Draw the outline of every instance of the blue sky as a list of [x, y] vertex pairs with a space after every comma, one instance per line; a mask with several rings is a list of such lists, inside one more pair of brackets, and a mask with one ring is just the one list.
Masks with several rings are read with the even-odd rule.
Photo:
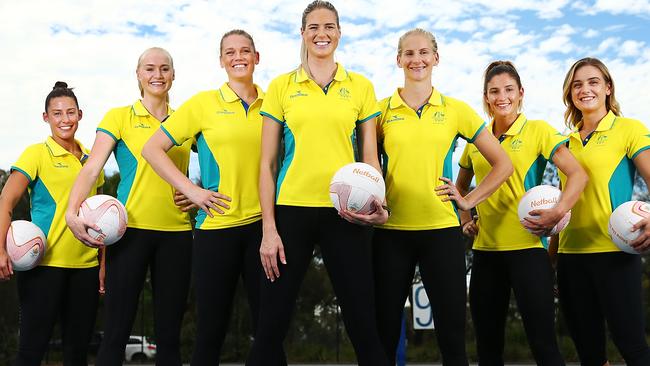
[[[272, 78], [298, 65], [300, 14], [309, 1], [220, 1], [91, 0], [86, 2], [25, 0], [0, 2], [0, 53], [3, 59], [0, 75], [4, 85], [0, 90], [0, 107], [4, 112], [0, 122], [4, 142], [0, 148], [0, 168], [8, 169], [27, 145], [44, 140], [50, 131], [41, 118], [44, 98], [56, 80], [63, 80], [74, 86], [85, 114], [77, 136], [85, 145], [92, 145], [95, 128], [108, 109], [133, 103], [139, 97], [135, 76], [136, 57], [149, 46], [163, 46], [174, 56], [177, 77], [171, 93], [171, 104], [176, 107], [196, 92], [219, 87], [226, 78], [218, 63], [218, 42], [223, 33], [234, 28], [247, 29], [254, 37], [262, 58], [256, 72], [256, 82], [265, 88]], [[574, 61], [585, 56], [598, 56], [610, 67], [624, 115], [639, 119], [650, 126], [650, 0], [582, 1], [522, 1], [460, 0], [454, 1], [380, 0], [332, 1], [340, 12], [343, 37], [335, 58], [348, 68], [363, 73], [374, 83], [378, 99], [385, 97], [402, 84], [402, 74], [395, 64], [397, 38], [405, 31], [417, 26], [431, 31], [437, 36], [441, 63], [434, 71], [433, 85], [443, 93], [466, 101], [481, 114], [481, 76], [485, 66], [494, 59], [510, 59], [518, 66], [526, 92], [524, 110], [529, 118], [546, 120], [558, 129], [563, 131], [561, 89], [565, 72]], [[116, 169], [111, 160], [107, 167], [109, 171]]]

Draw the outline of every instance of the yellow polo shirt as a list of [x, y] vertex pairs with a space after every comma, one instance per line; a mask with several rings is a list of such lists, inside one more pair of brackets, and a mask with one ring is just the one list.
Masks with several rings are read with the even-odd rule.
[[452, 179], [452, 156], [458, 136], [472, 143], [486, 124], [472, 108], [463, 102], [443, 95], [433, 88], [429, 101], [415, 111], [402, 100], [398, 88], [392, 96], [381, 101], [380, 106], [382, 112], [378, 127], [379, 142], [382, 149], [382, 160], [387, 190], [386, 201], [391, 210], [391, 215], [382, 228], [405, 230], [426, 230], [459, 226], [459, 221], [455, 206], [452, 202], [442, 202], [440, 196], [436, 195], [435, 187], [446, 184], [438, 179], [443, 176]]
[[261, 114], [268, 117], [281, 124], [283, 131], [284, 154], [277, 179], [276, 196], [276, 203], [280, 205], [315, 207], [333, 207], [329, 194], [329, 183], [336, 171], [343, 166], [355, 161], [353, 145], [355, 141], [355, 130], [357, 126], [379, 115], [373, 86], [366, 78], [359, 74], [346, 70], [339, 64], [333, 81], [323, 89], [306, 75], [302, 68], [280, 76], [271, 82], [261, 108]]
[[[650, 148], [650, 132], [639, 120], [615, 116], [611, 111], [599, 122], [597, 127], [584, 146], [577, 128], [569, 136], [569, 149], [587, 172], [590, 180], [572, 210], [571, 222], [560, 234], [559, 253], [586, 253], [615, 252], [619, 250], [609, 236], [607, 230], [609, 218], [614, 209], [624, 202], [631, 200], [636, 169], [633, 160], [638, 154]], [[560, 174], [561, 182], [566, 184], [566, 176]]]
[[[86, 246], [76, 239], [68, 227], [65, 220], [65, 212], [68, 205], [70, 191], [84, 163], [88, 157], [88, 151], [81, 143], [77, 142], [83, 154], [80, 160], [57, 143], [51, 136], [45, 142], [29, 146], [22, 154], [10, 170], [19, 172], [26, 176], [29, 181], [28, 191], [30, 196], [31, 214], [32, 222], [38, 226], [47, 237], [47, 248], [40, 265], [67, 268], [86, 268], [98, 266], [97, 250]], [[104, 185], [104, 176], [102, 172], [97, 182], [91, 187], [90, 195], [95, 195], [98, 187]]]
[[[110, 110], [98, 126], [97, 131], [111, 136], [116, 142], [114, 153], [119, 169], [121, 178], [117, 192], [117, 198], [125, 205], [128, 216], [128, 226], [133, 228], [164, 231], [183, 231], [191, 229], [189, 214], [181, 211], [174, 203], [174, 188], [157, 174], [141, 155], [142, 147], [159, 127], [161, 123], [147, 111], [139, 99], [133, 105]], [[189, 155], [192, 141], [188, 140], [182, 146], [174, 147], [168, 151], [168, 155], [179, 169], [186, 175], [189, 164]], [[168, 107], [168, 113], [172, 114], [172, 110]]]
[[264, 97], [263, 90], [256, 85], [258, 98], [248, 107], [225, 82], [220, 89], [198, 93], [187, 101], [162, 124], [161, 128], [175, 145], [179, 146], [189, 140], [196, 138], [202, 185], [206, 189], [224, 194], [232, 198], [229, 209], [225, 209], [223, 216], [213, 211], [214, 217], [209, 217], [203, 210], [199, 210], [196, 220], [196, 227], [202, 229], [218, 229], [244, 225], [261, 219], [261, 211], [259, 201], [259, 178], [261, 143], [262, 116], [258, 113]]
[[[547, 161], [551, 160], [556, 150], [568, 140], [546, 122], [539, 120], [528, 120], [522, 112], [505, 134], [499, 137], [499, 141], [511, 160], [514, 168], [513, 174], [489, 197], [477, 206], [479, 231], [473, 243], [473, 249], [489, 251], [503, 251], [545, 247], [546, 243], [539, 237], [528, 232], [521, 224], [518, 217], [517, 209], [520, 199], [530, 188], [541, 184]], [[474, 144], [467, 144], [459, 162], [460, 167], [473, 171], [479, 184], [491, 170], [491, 166], [481, 154]], [[489, 124], [490, 132], [493, 124]]]

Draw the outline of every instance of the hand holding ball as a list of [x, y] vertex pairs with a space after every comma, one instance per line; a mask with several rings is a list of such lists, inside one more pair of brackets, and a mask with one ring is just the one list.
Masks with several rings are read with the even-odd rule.
[[340, 211], [342, 207], [351, 212], [362, 214], [370, 214], [375, 210], [374, 201], [383, 202], [385, 197], [385, 184], [381, 174], [373, 167], [364, 163], [352, 163], [344, 166], [336, 172], [331, 181], [329, 191], [330, 197], [337, 211]]
[[631, 229], [636, 223], [650, 216], [650, 204], [640, 201], [630, 201], [622, 204], [614, 210], [610, 217], [608, 227], [608, 232], [612, 240], [621, 251], [632, 254], [641, 254], [634, 249], [630, 244], [639, 237], [642, 230], [632, 232]]
[[47, 246], [47, 242], [46, 237], [42, 231], [38, 226], [31, 222], [23, 220], [17, 220], [12, 222], [6, 236], [6, 250], [11, 260], [13, 269], [17, 271], [26, 271], [31, 269], [38, 265], [45, 254]]
[[[527, 191], [521, 199], [518, 206], [518, 215], [521, 222], [523, 222], [525, 218], [530, 218], [529, 213], [530, 211], [542, 209], [550, 209], [556, 206], [560, 199], [562, 193], [558, 188], [548, 185], [540, 185], [534, 187]], [[557, 234], [567, 226], [570, 220], [571, 215], [571, 211], [568, 211], [565, 215], [550, 231], [544, 234], [551, 236]]]
[[102, 241], [105, 245], [109, 245], [118, 241], [122, 236], [126, 230], [128, 220], [126, 210], [123, 204], [114, 197], [107, 195], [96, 195], [88, 198], [82, 203], [79, 212], [79, 217], [86, 220], [89, 224], [97, 225], [101, 231], [99, 232], [91, 228], [87, 230], [88, 234], [95, 239]]

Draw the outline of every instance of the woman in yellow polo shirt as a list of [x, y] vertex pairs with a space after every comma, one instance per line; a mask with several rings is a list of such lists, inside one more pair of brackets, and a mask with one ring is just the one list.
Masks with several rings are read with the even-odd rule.
[[[478, 362], [483, 365], [503, 365], [504, 335], [511, 290], [514, 293], [534, 358], [538, 365], [564, 365], [555, 336], [554, 272], [543, 239], [526, 230], [520, 222], [517, 212], [518, 203], [527, 190], [540, 184], [548, 159], [552, 161], [568, 178], [559, 203], [554, 209], [530, 211], [533, 218], [527, 226], [534, 232], [542, 234], [556, 225], [577, 200], [588, 179], [580, 165], [565, 146], [567, 139], [544, 121], [527, 119], [521, 111], [524, 91], [519, 74], [510, 61], [495, 61], [488, 66], [484, 74], [483, 91], [483, 109], [493, 119], [488, 129], [499, 141], [513, 163], [514, 173], [502, 186], [477, 207], [479, 220], [474, 220], [469, 211], [461, 211], [462, 230], [466, 235], [474, 236], [472, 273], [470, 285], [470, 300], [472, 317], [476, 335]], [[459, 163], [461, 167], [457, 180], [458, 189], [464, 194], [469, 191], [471, 180], [475, 174], [480, 185], [491, 167], [473, 144], [467, 144]]]
[[[404, 87], [396, 90], [392, 96], [379, 102], [382, 112], [378, 128], [387, 192], [386, 201], [391, 210], [390, 219], [376, 230], [373, 246], [378, 327], [388, 359], [394, 360], [400, 332], [404, 303], [410, 290], [415, 269], [418, 264], [423, 283], [431, 301], [438, 341], [444, 365], [467, 365], [465, 346], [466, 291], [465, 278], [465, 248], [455, 208], [470, 209], [493, 193], [512, 171], [512, 165], [494, 137], [484, 130], [483, 120], [464, 102], [443, 95], [431, 84], [432, 68], [438, 64], [437, 42], [430, 32], [420, 29], [413, 29], [401, 36], [398, 43], [397, 64], [404, 72]], [[451, 158], [458, 136], [474, 143], [493, 167], [483, 183], [463, 198], [452, 183]]]
[[[144, 147], [143, 156], [160, 175], [201, 209], [196, 219], [192, 264], [196, 294], [198, 319], [196, 341], [191, 363], [195, 365], [218, 365], [222, 346], [229, 324], [231, 306], [238, 278], [242, 277], [247, 292], [253, 326], [256, 327], [259, 310], [259, 290], [262, 271], [259, 256], [259, 246], [261, 238], [261, 212], [258, 193], [262, 122], [259, 112], [264, 96], [262, 89], [253, 82], [253, 75], [260, 58], [251, 35], [242, 30], [233, 30], [224, 34], [220, 42], [220, 62], [228, 76], [228, 81], [218, 89], [199, 93], [187, 101], [165, 122]], [[196, 137], [203, 189], [193, 184], [186, 175], [177, 168], [165, 153], [170, 149]], [[283, 357], [275, 362], [267, 359], [267, 365], [275, 366], [286, 363]]]
[[[614, 81], [606, 66], [597, 58], [584, 58], [572, 65], [565, 78], [563, 92], [566, 124], [574, 130], [569, 136], [569, 149], [589, 174], [589, 182], [573, 208], [570, 224], [559, 234], [559, 253], [557, 257], [558, 286], [561, 306], [582, 365], [607, 365], [606, 344], [606, 328], [610, 331], [613, 340], [627, 364], [631, 366], [650, 365], [650, 352], [646, 340], [641, 284], [643, 274], [640, 256], [628, 254], [619, 250], [611, 240], [607, 232], [609, 217], [614, 209], [631, 198], [636, 170], [650, 185], [650, 131], [640, 121], [622, 117], [620, 107], [615, 97]], [[633, 245], [641, 252], [647, 250], [650, 244], [650, 219], [644, 219], [635, 227], [642, 233]], [[560, 175], [562, 184], [567, 184], [566, 176]]]
[[[157, 347], [156, 358], [158, 363], [181, 365], [179, 344], [181, 322], [185, 310], [190, 276], [192, 236], [189, 215], [174, 204], [174, 188], [162, 179], [141, 156], [142, 147], [172, 111], [168, 105], [169, 93], [174, 77], [173, 61], [168, 52], [160, 48], [149, 48], [138, 59], [136, 71], [142, 98], [131, 105], [110, 110], [99, 125], [90, 158], [75, 182], [66, 214], [66, 221], [77, 238], [89, 246], [99, 246], [103, 243], [91, 238], [86, 231], [89, 224], [76, 215], [91, 183], [101, 171], [112, 150], [120, 170], [120, 181], [116, 197], [125, 205], [128, 216], [128, 229], [119, 242], [106, 249], [106, 292], [104, 306], [104, 336], [96, 360], [96, 365], [121, 365], [138, 304], [138, 300], [148, 271], [150, 270], [153, 295], [154, 328]], [[187, 172], [191, 140], [174, 148], [167, 153], [181, 171]]]
[[[93, 331], [98, 300], [99, 279], [98, 250], [82, 245], [67, 228], [64, 218], [70, 188], [88, 157], [88, 151], [74, 137], [82, 116], [75, 93], [63, 82], [57, 82], [46, 98], [43, 120], [50, 125], [51, 135], [44, 143], [35, 144], [26, 149], [11, 169], [11, 173], [0, 196], [0, 277], [0, 281], [9, 279], [13, 270], [4, 245], [13, 210], [25, 191], [29, 189], [32, 222], [40, 228], [47, 237], [47, 250], [39, 265], [33, 269], [16, 274], [20, 307], [20, 320], [19, 343], [15, 366], [40, 365], [46, 351], [56, 321], [60, 319], [63, 338], [63, 358], [66, 365], [87, 365], [88, 344]], [[103, 175], [98, 175], [89, 185], [88, 194], [95, 195], [98, 186], [103, 185]]]
[[[339, 168], [355, 160], [351, 136], [358, 132], [360, 159], [379, 169], [376, 146], [375, 119], [379, 114], [372, 84], [362, 75], [348, 71], [334, 61], [334, 54], [341, 36], [338, 14], [331, 2], [317, 0], [308, 5], [302, 15], [302, 63], [296, 70], [278, 77], [271, 82], [261, 108], [263, 119], [260, 184], [260, 197], [263, 225], [263, 235], [260, 250], [262, 263], [268, 280], [262, 283], [260, 316], [255, 340], [246, 365], [267, 365], [269, 358], [276, 359], [280, 354], [301, 283], [312, 257], [314, 245], [319, 243], [327, 269], [342, 310], [345, 325], [360, 366], [383, 366], [389, 364], [380, 343], [375, 324], [371, 253], [371, 227], [353, 224], [338, 216], [329, 198], [329, 181]], [[389, 214], [379, 205], [366, 223], [383, 223]], [[282, 165], [277, 166], [281, 140], [285, 144]]]

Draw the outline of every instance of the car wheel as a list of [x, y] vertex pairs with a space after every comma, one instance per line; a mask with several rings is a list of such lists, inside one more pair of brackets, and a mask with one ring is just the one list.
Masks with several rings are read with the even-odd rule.
[[134, 362], [142, 363], [148, 360], [147, 356], [145, 354], [141, 353], [137, 353], [132, 356], [131, 360]]

